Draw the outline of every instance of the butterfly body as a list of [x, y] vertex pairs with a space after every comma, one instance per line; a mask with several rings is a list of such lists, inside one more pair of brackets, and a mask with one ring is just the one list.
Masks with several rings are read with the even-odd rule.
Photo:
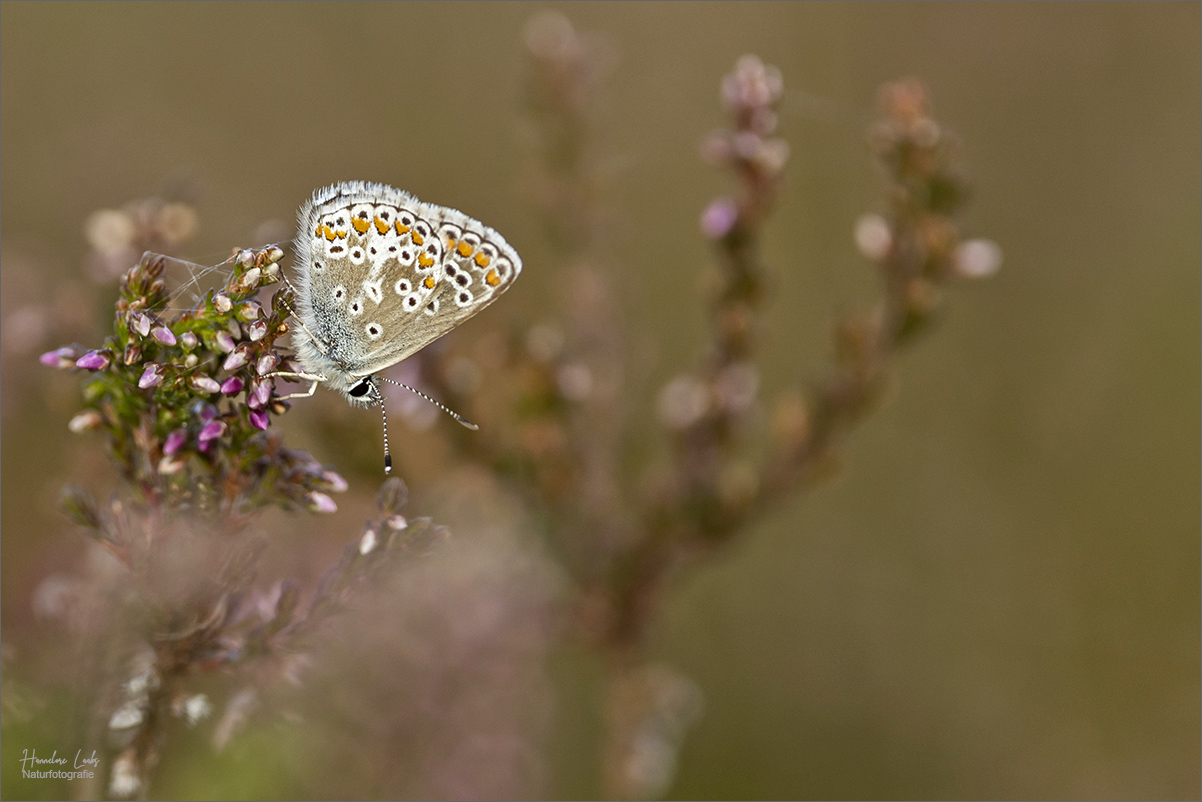
[[292, 338], [298, 359], [306, 373], [342, 393], [352, 405], [367, 406], [379, 403], [374, 374], [405, 359], [488, 306], [515, 281], [522, 267], [519, 255], [496, 231], [454, 209], [421, 202], [407, 192], [381, 184], [357, 181], [340, 183], [319, 190], [300, 208], [296, 242], [296, 313], [301, 325]]

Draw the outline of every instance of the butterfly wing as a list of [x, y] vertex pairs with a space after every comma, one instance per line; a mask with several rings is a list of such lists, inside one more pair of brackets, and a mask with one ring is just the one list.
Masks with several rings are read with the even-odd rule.
[[320, 190], [301, 211], [298, 251], [304, 266], [297, 305], [324, 355], [346, 374], [359, 377], [372, 374], [406, 358], [486, 307], [510, 286], [522, 269], [517, 252], [495, 231], [456, 210], [420, 202], [407, 193], [383, 185], [351, 182]]

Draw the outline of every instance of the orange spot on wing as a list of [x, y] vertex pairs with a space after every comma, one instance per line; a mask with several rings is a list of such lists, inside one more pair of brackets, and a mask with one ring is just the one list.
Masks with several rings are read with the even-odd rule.
[[428, 268], [434, 264], [434, 259], [426, 254], [422, 253], [418, 255], [418, 262], [421, 268]]
[[366, 232], [370, 226], [370, 222], [366, 219], [358, 217], [352, 220], [352, 225], [359, 234], [362, 234]]
[[413, 243], [418, 246], [424, 245], [424, 239], [417, 231], [413, 231], [411, 235]]
[[348, 232], [344, 230], [334, 231], [336, 238], [340, 239], [344, 239], [348, 236]]
[[319, 229], [323, 236], [329, 241], [333, 241], [336, 237], [335, 232], [329, 225], [323, 224]]
[[487, 284], [492, 287], [496, 287], [501, 281], [498, 271], [495, 268], [488, 271], [484, 279]]
[[483, 251], [476, 253], [474, 260], [477, 265], [482, 268], [487, 268], [491, 260]]
[[436, 283], [436, 282], [433, 276], [429, 276], [424, 279], [423, 284], [427, 289], [433, 289]]
[[377, 230], [380, 235], [384, 235], [388, 230], [390, 228], [389, 224], [384, 222], [378, 216], [374, 220], [374, 224]]
[[466, 242], [461, 242], [458, 247], [458, 251], [461, 255], [465, 257], [470, 256], [473, 250], [472, 246]]
[[446, 240], [446, 247], [448, 251], [453, 251], [456, 246], [456, 240], [452, 237], [447, 236]]
[[402, 224], [402, 222], [398, 219], [395, 224], [395, 227], [399, 235], [403, 235], [402, 236], [410, 231], [410, 227]]

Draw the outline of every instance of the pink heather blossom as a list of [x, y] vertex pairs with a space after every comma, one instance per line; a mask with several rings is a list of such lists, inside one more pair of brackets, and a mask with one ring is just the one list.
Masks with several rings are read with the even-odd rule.
[[954, 268], [957, 275], [967, 278], [979, 279], [988, 277], [996, 273], [1002, 264], [1003, 256], [1001, 249], [997, 244], [992, 241], [981, 239], [963, 241], [957, 248], [954, 257]]
[[103, 352], [94, 350], [77, 359], [75, 363], [77, 367], [89, 370], [102, 370], [108, 367], [111, 362], [110, 356]]
[[67, 347], [63, 347], [52, 351], [46, 352], [40, 356], [39, 361], [44, 365], [60, 369], [68, 369], [76, 366], [76, 361], [80, 356], [78, 349]]
[[226, 332], [219, 332], [215, 337], [215, 344], [218, 350], [225, 353], [229, 353], [234, 351], [236, 345], [232, 336]]
[[702, 234], [710, 240], [719, 240], [726, 236], [732, 229], [737, 221], [738, 215], [737, 209], [733, 202], [726, 198], [720, 198], [713, 201], [702, 214], [700, 224]]
[[257, 360], [256, 371], [260, 376], [264, 376], [274, 370], [280, 360], [273, 354], [265, 354]]
[[258, 302], [251, 300], [240, 305], [237, 315], [240, 319], [249, 322], [261, 317], [262, 313], [262, 307]]
[[164, 441], [163, 452], [168, 455], [175, 454], [183, 446], [187, 439], [187, 431], [184, 429], [178, 429], [171, 432]]
[[89, 409], [81, 412], [74, 416], [68, 424], [68, 429], [74, 433], [80, 433], [87, 430], [99, 428], [103, 423], [103, 419], [101, 415], [97, 410]]
[[348, 488], [348, 483], [341, 475], [331, 470], [325, 470], [322, 474], [322, 479], [329, 485], [332, 492], [345, 492]]
[[263, 408], [267, 403], [270, 398], [271, 390], [271, 385], [269, 381], [257, 379], [252, 381], [249, 395], [248, 404], [250, 408], [255, 410]]
[[163, 375], [161, 366], [155, 363], [149, 363], [144, 370], [138, 382], [138, 388], [145, 389], [159, 385], [163, 379]]
[[239, 349], [232, 352], [225, 360], [222, 366], [224, 370], [230, 371], [235, 370], [245, 365], [248, 360], [248, 355], [246, 349]]
[[312, 491], [306, 495], [310, 509], [316, 512], [327, 513], [332, 513], [337, 511], [337, 504], [327, 495], [317, 491]]
[[152, 331], [152, 336], [159, 342], [165, 345], [174, 346], [177, 341], [175, 336], [171, 330], [163, 326], [157, 326]]
[[189, 331], [183, 334], [180, 339], [184, 348], [190, 350], [196, 347], [198, 343], [198, 338], [194, 333]]
[[216, 393], [221, 391], [221, 387], [216, 380], [203, 374], [195, 374], [190, 378], [190, 382], [193, 388], [204, 393]]
[[238, 279], [233, 289], [238, 292], [248, 292], [258, 287], [261, 279], [261, 269], [256, 267], [247, 271]]
[[205, 424], [199, 433], [198, 438], [203, 450], [208, 442], [224, 435], [227, 430], [226, 424], [220, 420], [212, 420]]
[[220, 391], [227, 396], [235, 395], [241, 391], [244, 385], [243, 381], [240, 377], [234, 376], [226, 379], [220, 386]]
[[252, 342], [256, 342], [264, 337], [267, 332], [267, 326], [266, 322], [260, 319], [250, 324], [248, 331], [249, 338]]
[[262, 430], [266, 430], [269, 425], [269, 416], [267, 412], [263, 410], [251, 411], [249, 416], [251, 424], [256, 428]]
[[143, 313], [135, 311], [130, 314], [131, 328], [144, 337], [149, 335], [151, 326], [151, 319]]
[[214, 295], [214, 305], [217, 311], [223, 314], [229, 312], [232, 308], [232, 302], [228, 295], [224, 292]]

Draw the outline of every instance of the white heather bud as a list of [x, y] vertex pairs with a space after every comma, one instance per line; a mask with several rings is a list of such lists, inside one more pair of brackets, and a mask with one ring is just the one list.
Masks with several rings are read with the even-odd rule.
[[682, 375], [669, 382], [659, 394], [658, 409], [660, 420], [668, 427], [674, 429], [684, 429], [696, 422], [705, 414], [709, 407], [709, 397], [706, 387], [692, 376]]
[[127, 729], [135, 726], [141, 723], [144, 717], [140, 702], [135, 700], [128, 702], [116, 711], [110, 719], [109, 728], [115, 730]]
[[989, 240], [981, 239], [974, 239], [961, 242], [956, 249], [954, 257], [954, 269], [958, 275], [967, 278], [977, 279], [989, 277], [996, 273], [1002, 264], [1003, 256], [1001, 249], [997, 244]]
[[892, 235], [889, 225], [879, 214], [864, 214], [856, 221], [854, 235], [856, 245], [862, 255], [873, 261], [880, 262], [887, 256], [892, 246]]
[[377, 534], [374, 530], [369, 528], [362, 535], [359, 545], [359, 553], [364, 556], [374, 550], [378, 542]]
[[68, 429], [72, 432], [77, 434], [89, 430], [99, 428], [103, 423], [102, 417], [98, 411], [89, 409], [81, 412], [74, 416], [68, 424]]

